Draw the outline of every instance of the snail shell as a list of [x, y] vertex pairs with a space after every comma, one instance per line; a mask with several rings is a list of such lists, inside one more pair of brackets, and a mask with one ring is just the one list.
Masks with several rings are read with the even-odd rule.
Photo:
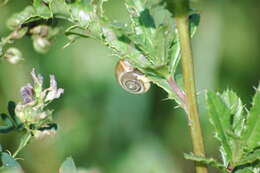
[[132, 66], [127, 60], [121, 60], [117, 63], [116, 68], [116, 77], [121, 87], [130, 93], [135, 94], [142, 94], [148, 91], [151, 85], [149, 79], [141, 72], [137, 69]]

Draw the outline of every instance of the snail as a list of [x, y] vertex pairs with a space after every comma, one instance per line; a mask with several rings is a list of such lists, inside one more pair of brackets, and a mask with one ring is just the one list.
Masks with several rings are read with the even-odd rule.
[[116, 66], [116, 77], [121, 87], [130, 93], [135, 94], [142, 94], [148, 91], [150, 87], [151, 86], [150, 81], [142, 72], [135, 68], [126, 60], [119, 60], [119, 61]]

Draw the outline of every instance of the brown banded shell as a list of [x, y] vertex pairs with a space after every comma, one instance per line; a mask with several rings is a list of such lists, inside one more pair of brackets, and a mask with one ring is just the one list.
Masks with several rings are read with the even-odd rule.
[[121, 60], [117, 63], [116, 68], [116, 77], [121, 87], [130, 93], [135, 94], [140, 94], [144, 93], [148, 91], [150, 87], [150, 82], [148, 78], [141, 72], [132, 66], [128, 61], [124, 60]]

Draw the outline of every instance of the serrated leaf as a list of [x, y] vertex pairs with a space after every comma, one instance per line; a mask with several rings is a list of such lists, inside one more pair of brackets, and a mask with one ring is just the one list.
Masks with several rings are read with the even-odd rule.
[[193, 153], [189, 154], [184, 153], [186, 154], [184, 154], [185, 159], [186, 159], [190, 160], [195, 161], [202, 164], [212, 166], [212, 167], [220, 169], [224, 171], [227, 171], [225, 166], [214, 159], [212, 158], [208, 158], [201, 156], [194, 155]]
[[246, 155], [242, 157], [242, 158], [239, 163], [241, 165], [255, 162], [256, 161], [260, 161], [260, 149], [258, 149], [254, 151], [253, 152]]
[[248, 164], [240, 165], [234, 168], [233, 172], [231, 173], [235, 172], [233, 173], [259, 173], [260, 171], [260, 162], [254, 162], [256, 163]]
[[59, 173], [77, 173], [77, 170], [74, 162], [72, 158], [70, 157], [68, 157], [62, 164], [59, 170]]
[[127, 36], [126, 38], [121, 35], [117, 35], [117, 33], [113, 30], [109, 28], [105, 27], [102, 27], [102, 36], [106, 45], [113, 50], [115, 55], [122, 59], [127, 59], [134, 67], [143, 68], [143, 69], [149, 67], [151, 64], [145, 56], [127, 41]]
[[245, 167], [247, 168], [242, 168], [235, 171], [235, 173], [259, 173], [257, 172], [253, 172], [253, 170], [249, 168]]
[[256, 147], [260, 146], [260, 84], [253, 99], [253, 100], [252, 106], [249, 112], [247, 117], [246, 128], [245, 132], [242, 137], [246, 143], [249, 150], [253, 150]]
[[133, 0], [126, 0], [125, 3], [129, 13], [131, 21], [131, 27], [132, 33], [128, 35], [130, 39], [139, 49], [147, 58], [151, 63], [150, 68], [157, 68], [165, 65], [169, 63], [170, 57], [168, 50], [171, 46], [175, 37], [175, 31], [173, 21], [169, 12], [162, 5], [157, 2], [153, 1]]
[[218, 95], [212, 92], [208, 92], [207, 95], [207, 101], [209, 113], [209, 117], [210, 121], [215, 128], [216, 135], [217, 139], [221, 142], [221, 145], [223, 149], [222, 158], [223, 156], [224, 165], [227, 166], [228, 162], [232, 161], [232, 157], [231, 140], [229, 137], [227, 133], [227, 131], [231, 130], [230, 120], [231, 116], [230, 111], [223, 102], [220, 95]]
[[168, 95], [168, 99], [170, 99], [175, 100], [178, 105], [182, 105], [182, 103], [178, 96], [177, 96], [175, 92], [173, 92], [171, 86], [170, 88], [169, 84], [166, 79], [159, 78], [151, 76], [148, 78], [151, 79], [154, 83], [155, 84], [160, 87], [164, 89], [167, 93]]
[[20, 27], [22, 25], [31, 22], [36, 21], [40, 19], [48, 19], [52, 17], [53, 17], [52, 11], [50, 10], [48, 6], [47, 6], [39, 0], [35, 0], [33, 6], [29, 5], [30, 6], [25, 7], [25, 9], [19, 12], [14, 14], [8, 19], [7, 24], [8, 27], [13, 30]]
[[225, 104], [229, 109], [232, 116], [230, 122], [232, 126], [232, 130], [236, 136], [240, 137], [241, 135], [242, 130], [244, 129], [245, 117], [243, 113], [244, 107], [242, 102], [238, 96], [237, 97], [236, 93], [230, 90], [227, 90], [222, 94], [222, 98]]

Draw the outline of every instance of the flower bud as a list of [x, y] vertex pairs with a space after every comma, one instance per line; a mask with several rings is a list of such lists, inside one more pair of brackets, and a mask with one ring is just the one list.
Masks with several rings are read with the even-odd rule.
[[7, 50], [4, 55], [4, 59], [8, 61], [8, 62], [12, 64], [16, 64], [23, 60], [22, 55], [22, 54], [19, 49], [12, 47], [8, 49]]
[[36, 36], [34, 37], [33, 38], [33, 45], [35, 50], [40, 53], [44, 53], [48, 52], [49, 48], [50, 48], [51, 44], [49, 40], [45, 38], [37, 36]]
[[23, 27], [23, 28], [18, 29], [12, 32], [10, 36], [10, 39], [15, 40], [16, 39], [20, 39], [27, 33], [28, 29], [27, 27]]
[[55, 136], [56, 134], [56, 129], [52, 128], [54, 129], [46, 130], [36, 130], [34, 134], [34, 137], [37, 139], [42, 139], [48, 136]]
[[26, 121], [26, 119], [25, 114], [23, 110], [24, 110], [24, 105], [20, 104], [17, 104], [15, 108], [15, 113], [16, 115], [22, 123]]
[[35, 27], [30, 30], [30, 33], [34, 35], [37, 35], [41, 37], [46, 37], [48, 35], [49, 27], [46, 25], [39, 25]]

